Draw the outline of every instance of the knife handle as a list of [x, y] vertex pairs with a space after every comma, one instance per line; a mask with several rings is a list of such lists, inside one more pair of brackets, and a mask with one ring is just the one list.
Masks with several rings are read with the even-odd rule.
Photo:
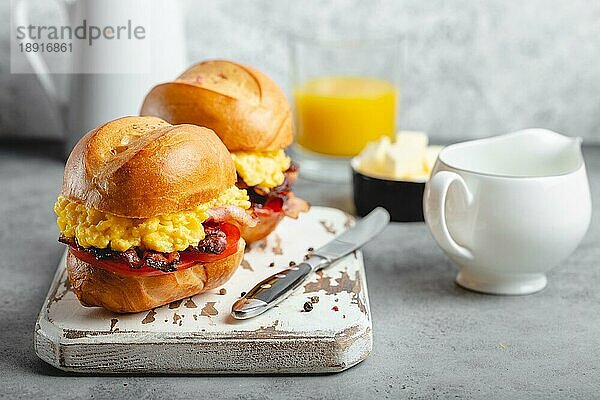
[[277, 304], [286, 298], [307, 279], [308, 276], [317, 268], [328, 262], [324, 257], [314, 256], [308, 260], [272, 275], [260, 282], [255, 286], [245, 295], [233, 304], [231, 315], [237, 319], [247, 319], [263, 313]]

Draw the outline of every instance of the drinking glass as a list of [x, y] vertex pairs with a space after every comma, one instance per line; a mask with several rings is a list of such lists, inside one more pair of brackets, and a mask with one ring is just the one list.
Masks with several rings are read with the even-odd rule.
[[291, 149], [292, 157], [300, 163], [302, 176], [309, 179], [330, 182], [350, 182], [349, 160], [360, 152], [367, 143], [385, 135], [392, 136], [396, 130], [397, 116], [399, 105], [399, 81], [402, 47], [400, 37], [328, 40], [290, 35], [289, 42], [291, 77], [295, 124], [295, 142]]

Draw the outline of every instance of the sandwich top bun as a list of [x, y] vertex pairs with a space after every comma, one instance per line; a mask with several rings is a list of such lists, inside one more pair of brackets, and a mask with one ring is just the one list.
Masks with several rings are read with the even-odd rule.
[[230, 151], [270, 151], [284, 148], [292, 144], [292, 117], [289, 103], [283, 91], [266, 75], [250, 67], [229, 61], [215, 60], [202, 62], [188, 69], [174, 81], [158, 85], [151, 90], [146, 97], [142, 106], [141, 115], [156, 115], [174, 124], [187, 123], [209, 127], [215, 131]]
[[87, 133], [74, 148], [66, 164], [62, 188], [62, 196], [78, 201], [91, 208], [128, 218], [144, 218], [191, 209], [198, 204], [209, 201], [236, 183], [236, 171], [228, 150], [212, 130], [194, 125], [172, 125], [157, 117], [124, 117], [109, 122]]

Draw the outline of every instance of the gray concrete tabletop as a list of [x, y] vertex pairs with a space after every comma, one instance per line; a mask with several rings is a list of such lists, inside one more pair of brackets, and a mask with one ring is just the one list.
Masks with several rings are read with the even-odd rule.
[[[303, 376], [87, 376], [66, 373], [53, 368], [37, 358], [33, 348], [33, 331], [36, 318], [44, 299], [63, 248], [56, 240], [58, 232], [51, 207], [59, 190], [63, 167], [58, 151], [49, 146], [5, 145], [0, 151], [0, 304], [1, 316], [0, 398], [170, 398], [310, 399], [429, 398], [596, 398], [600, 395], [600, 236], [600, 148], [585, 148], [585, 155], [595, 207], [591, 226], [586, 237], [573, 255], [550, 273], [548, 288], [534, 295], [510, 297], [483, 295], [464, 290], [453, 283], [456, 269], [435, 243], [424, 223], [392, 223], [364, 252], [374, 329], [374, 347], [370, 356], [362, 363], [340, 374]], [[352, 210], [351, 187], [300, 181], [295, 192], [313, 203]]]

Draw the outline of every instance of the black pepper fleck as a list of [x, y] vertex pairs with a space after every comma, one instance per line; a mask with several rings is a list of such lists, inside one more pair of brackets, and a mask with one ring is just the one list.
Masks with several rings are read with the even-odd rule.
[[293, 261], [290, 261], [289, 264], [290, 267], [294, 266], [297, 264]]
[[310, 298], [310, 302], [314, 304], [318, 303], [319, 301], [319, 297], [317, 296], [313, 296]]
[[305, 312], [309, 312], [313, 310], [313, 306], [311, 302], [305, 302], [303, 306], [303, 308]]
[[240, 297], [244, 297], [246, 294], [246, 293], [244, 290], [242, 293], [241, 291]]
[[269, 265], [269, 267], [274, 267], [275, 265], [274, 261], [273, 263], [272, 261]]
[[220, 296], [221, 295], [225, 295], [227, 292], [225, 288], [221, 288], [219, 291]]
[[313, 247], [309, 247], [307, 251], [309, 252], [313, 252], [314, 250], [314, 248]]

